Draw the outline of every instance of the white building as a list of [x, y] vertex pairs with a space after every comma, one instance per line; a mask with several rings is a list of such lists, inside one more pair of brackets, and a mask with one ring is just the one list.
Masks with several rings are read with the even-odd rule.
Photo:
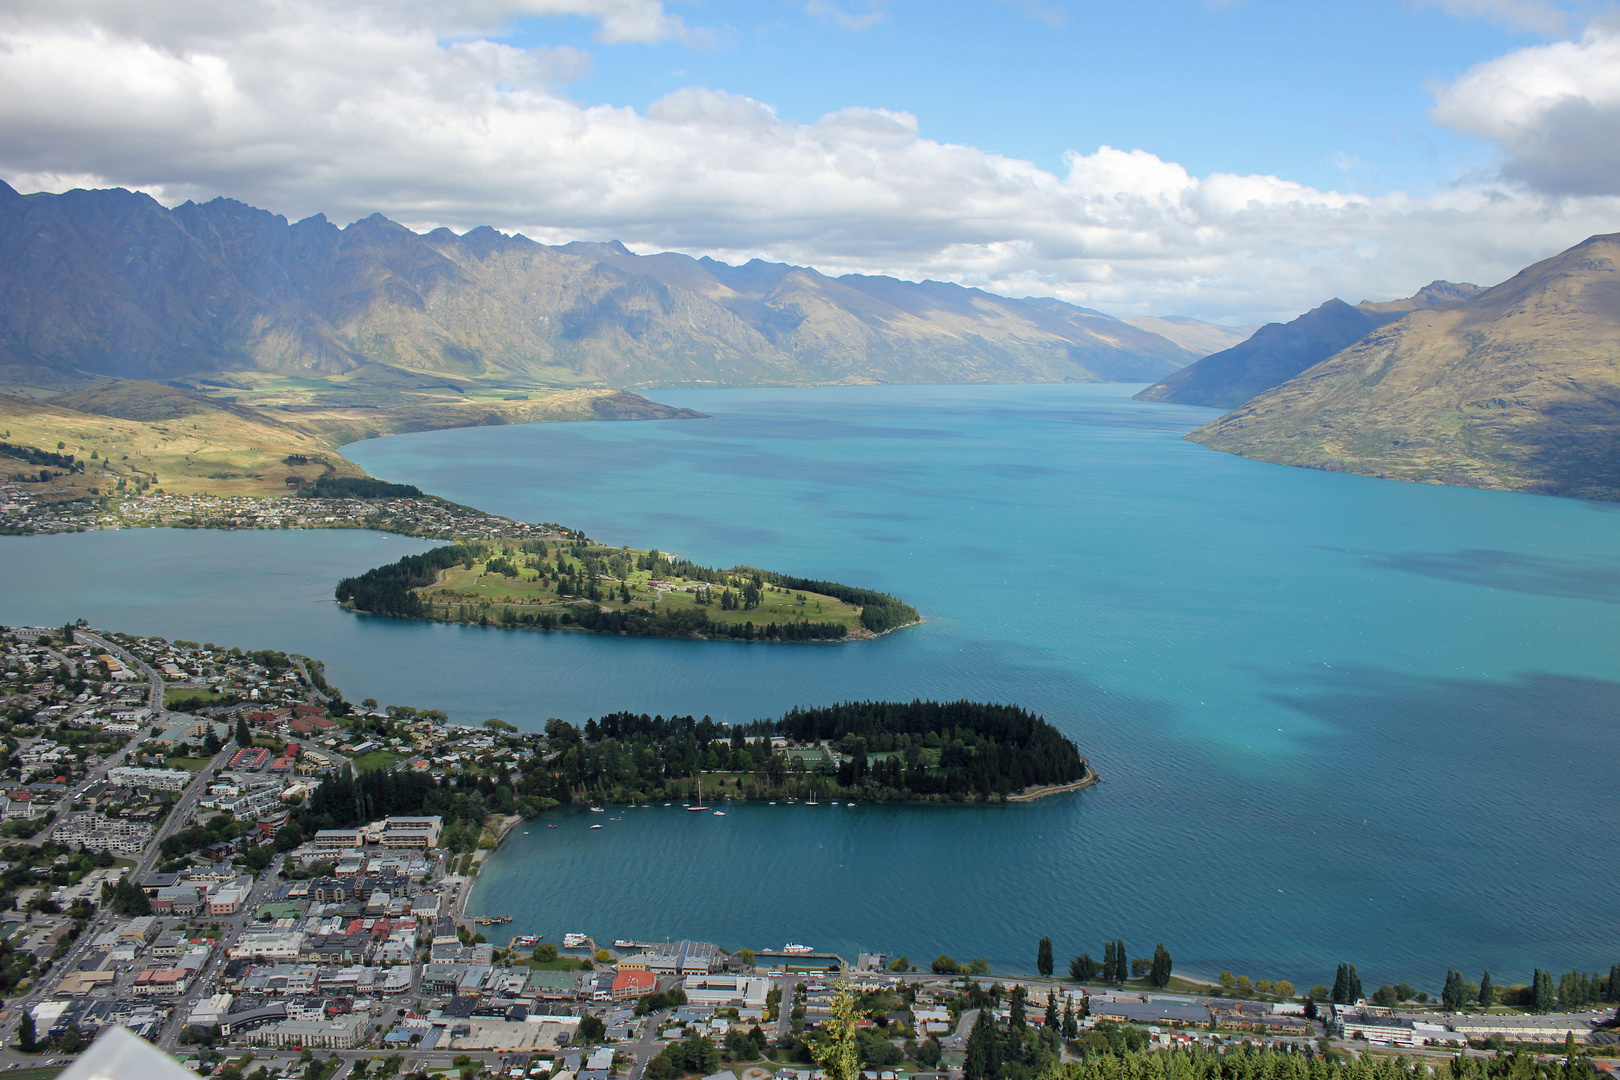
[[109, 769], [108, 776], [109, 782], [118, 787], [145, 787], [157, 790], [181, 792], [190, 784], [194, 774], [188, 771], [122, 766]]
[[764, 1009], [771, 984], [770, 979], [722, 974], [688, 975], [683, 985], [689, 1003], [693, 1005], [732, 1006]]

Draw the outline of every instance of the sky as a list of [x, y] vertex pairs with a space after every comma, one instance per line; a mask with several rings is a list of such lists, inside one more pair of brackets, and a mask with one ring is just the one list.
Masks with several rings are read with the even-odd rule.
[[1291, 317], [1335, 295], [1350, 301], [1407, 295], [1436, 277], [1490, 285], [1595, 233], [1620, 231], [1620, 6], [1605, 0], [1136, 0], [282, 0], [8, 0], [0, 12], [0, 176], [22, 192], [117, 186], [141, 189], [167, 205], [225, 195], [298, 219], [319, 212], [342, 224], [378, 211], [414, 228], [495, 226], [546, 242], [619, 239], [636, 252], [676, 250], [738, 262], [757, 257], [847, 271], [955, 281], [1010, 295], [1052, 296], [1119, 315], [1180, 314], [1232, 323]]

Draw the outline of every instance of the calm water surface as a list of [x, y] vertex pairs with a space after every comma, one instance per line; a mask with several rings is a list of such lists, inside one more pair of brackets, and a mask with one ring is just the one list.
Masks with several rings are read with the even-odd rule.
[[620, 937], [693, 936], [731, 945], [882, 949], [925, 961], [942, 951], [1029, 970], [1037, 937], [1050, 933], [1062, 958], [1120, 936], [1139, 957], [1164, 940], [1182, 970], [1329, 982], [1337, 960], [1356, 962], [1366, 982], [1403, 979], [1436, 991], [1448, 964], [1523, 980], [1533, 965], [1605, 967], [1620, 956], [1613, 901], [1620, 725], [1620, 522], [1612, 505], [1394, 483], [1245, 462], [1182, 441], [1211, 411], [1129, 402], [1130, 386], [661, 391], [656, 398], [713, 414], [702, 421], [487, 428], [394, 437], [347, 448], [369, 471], [503, 514], [581, 526], [599, 541], [659, 546], [710, 564], [749, 563], [887, 589], [919, 606], [928, 624], [870, 643], [824, 646], [645, 641], [390, 622], [346, 616], [328, 603], [334, 579], [428, 545], [374, 534], [135, 531], [4, 541], [0, 548], [0, 621], [57, 621], [71, 617], [172, 636], [289, 648], [322, 658], [349, 697], [440, 707], [469, 722], [496, 715], [529, 726], [622, 708], [743, 720], [843, 698], [976, 696], [1036, 708], [1074, 737], [1108, 782], [1083, 794], [1012, 808], [730, 806], [724, 818], [663, 809], [560, 814], [510, 839], [473, 897], [476, 911], [514, 913], [516, 931]]

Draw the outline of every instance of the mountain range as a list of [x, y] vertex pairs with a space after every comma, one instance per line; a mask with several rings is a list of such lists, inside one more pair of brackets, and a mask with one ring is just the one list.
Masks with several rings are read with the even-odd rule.
[[1419, 306], [1187, 436], [1218, 450], [1278, 463], [1351, 471], [1390, 478], [1556, 493], [1599, 499], [1620, 499], [1620, 233], [1594, 237], [1470, 297]]
[[1207, 356], [1167, 376], [1135, 395], [1135, 399], [1231, 409], [1240, 405], [1264, 391], [1280, 385], [1380, 327], [1412, 311], [1467, 299], [1480, 291], [1476, 285], [1434, 281], [1409, 298], [1385, 302], [1363, 302], [1352, 307], [1336, 297], [1286, 324], [1268, 323], [1242, 342]]
[[460, 235], [442, 227], [421, 235], [378, 214], [341, 228], [319, 215], [298, 222], [225, 198], [167, 208], [143, 193], [115, 189], [22, 195], [0, 182], [0, 384], [41, 394], [105, 377], [181, 382], [207, 390], [266, 375], [322, 380], [347, 377], [347, 385], [478, 383], [520, 388], [907, 382], [1148, 381], [1166, 375], [1208, 351], [1179, 341], [1229, 343], [1234, 331], [1187, 319], [1165, 324], [1177, 337], [1051, 298], [1014, 299], [952, 284], [858, 275], [830, 277], [808, 268], [755, 260], [740, 267], [675, 253], [638, 256], [617, 242], [549, 246], [483, 226]]

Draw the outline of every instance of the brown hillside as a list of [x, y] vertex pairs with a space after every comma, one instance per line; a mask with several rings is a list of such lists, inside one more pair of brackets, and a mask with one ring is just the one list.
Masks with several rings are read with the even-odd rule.
[[1596, 236], [1466, 301], [1410, 313], [1187, 437], [1216, 449], [1284, 464], [1353, 471], [1390, 478], [1569, 494], [1587, 498], [1620, 499], [1620, 234]]

